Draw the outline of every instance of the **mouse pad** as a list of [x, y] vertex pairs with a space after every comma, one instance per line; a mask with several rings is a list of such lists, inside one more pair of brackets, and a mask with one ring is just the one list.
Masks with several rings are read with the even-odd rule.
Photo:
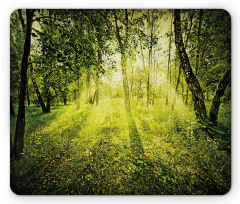
[[229, 192], [231, 185], [231, 16], [226, 10], [213, 9], [34, 9], [20, 9], [13, 12], [10, 19], [10, 178], [11, 191], [19, 195], [221, 195]]

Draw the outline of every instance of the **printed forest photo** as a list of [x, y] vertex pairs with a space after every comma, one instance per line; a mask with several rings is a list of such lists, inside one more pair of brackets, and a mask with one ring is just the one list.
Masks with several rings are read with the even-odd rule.
[[231, 189], [231, 15], [225, 10], [213, 9], [62, 9], [19, 9], [12, 12], [10, 19], [10, 184], [12, 191], [19, 195], [224, 195]]

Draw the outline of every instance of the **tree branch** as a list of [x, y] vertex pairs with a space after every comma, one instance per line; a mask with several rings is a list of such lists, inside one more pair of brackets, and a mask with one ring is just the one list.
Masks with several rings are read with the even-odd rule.
[[20, 19], [23, 29], [24, 33], [26, 29], [26, 26], [24, 22], [24, 20], [22, 16], [22, 12], [21, 9], [18, 9], [18, 12]]
[[117, 11], [113, 10], [114, 14], [116, 29], [116, 33], [115, 31], [116, 35], [116, 36], [118, 40], [121, 51], [122, 53], [123, 49], [123, 46], [119, 31], [119, 26], [118, 28], [117, 19], [116, 12]]

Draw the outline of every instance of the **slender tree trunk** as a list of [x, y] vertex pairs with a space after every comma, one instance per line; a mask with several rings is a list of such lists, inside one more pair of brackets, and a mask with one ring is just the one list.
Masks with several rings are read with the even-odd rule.
[[77, 110], [81, 109], [80, 108], [80, 103], [81, 95], [81, 91], [82, 85], [81, 87], [80, 75], [77, 80], [77, 84], [76, 97]]
[[[24, 142], [25, 122], [25, 105], [24, 103], [26, 94], [27, 78], [28, 60], [29, 54], [30, 56], [31, 36], [32, 24], [34, 11], [27, 9], [26, 12], [27, 21], [26, 28], [26, 33], [25, 37], [24, 50], [22, 58], [21, 69], [21, 77], [20, 88], [19, 101], [18, 114], [16, 126], [15, 136], [13, 148], [12, 150], [13, 156], [18, 156], [23, 152], [24, 146]], [[25, 27], [23, 24], [23, 28]]]
[[129, 95], [129, 88], [127, 75], [126, 66], [126, 48], [128, 40], [128, 17], [127, 10], [125, 10], [125, 21], [126, 19], [125, 26], [125, 38], [123, 43], [119, 33], [119, 29], [117, 23], [117, 18], [115, 12], [114, 14], [115, 18], [116, 30], [116, 34], [119, 44], [121, 51], [121, 64], [122, 70], [123, 84], [124, 94], [125, 108], [127, 113], [130, 112], [131, 112], [130, 98]]
[[67, 99], [65, 95], [64, 98], [64, 105], [67, 105]]
[[125, 53], [121, 53], [121, 64], [122, 70], [123, 82], [124, 96], [125, 102], [125, 106], [126, 112], [131, 112], [130, 97], [129, 92], [129, 88], [127, 75], [126, 68], [126, 58]]
[[46, 113], [50, 113], [52, 111], [50, 110], [51, 104], [51, 93], [49, 88], [48, 87], [47, 94], [47, 98], [46, 109]]
[[209, 121], [215, 126], [217, 125], [217, 121], [219, 109], [221, 103], [220, 99], [224, 94], [226, 88], [229, 83], [230, 83], [231, 79], [231, 69], [227, 70], [223, 76], [219, 81], [213, 98], [209, 113]]
[[100, 90], [99, 83], [99, 69], [100, 71], [99, 67], [102, 63], [102, 54], [100, 48], [98, 51], [98, 62], [99, 64], [96, 69], [96, 104], [98, 107], [99, 103]]
[[153, 26], [154, 22], [153, 15], [153, 10], [150, 16], [150, 13], [148, 13], [149, 17], [150, 36], [149, 51], [148, 49], [149, 53], [148, 59], [149, 61], [148, 73], [147, 78], [147, 107], [149, 107], [151, 105], [152, 101], [152, 59], [153, 51], [152, 53], [153, 47], [153, 42], [152, 44], [153, 38]]
[[168, 71], [170, 70], [167, 70], [167, 74], [166, 87], [166, 105], [168, 105], [168, 78], [169, 76]]
[[187, 48], [188, 41], [191, 31], [192, 25], [192, 21], [194, 13], [194, 10], [191, 10], [190, 19], [189, 17], [190, 25], [188, 30], [187, 28], [186, 34], [187, 32], [186, 37], [184, 42], [184, 46], [186, 50]]
[[173, 110], [176, 103], [176, 99], [178, 87], [180, 82], [181, 72], [181, 67], [179, 67], [179, 71], [176, 85], [174, 95], [172, 106], [172, 108]]
[[31, 103], [30, 99], [30, 95], [29, 97], [30, 93], [29, 95], [29, 89], [28, 78], [30, 77], [27, 77], [27, 82], [26, 93], [27, 103], [29, 107]]
[[180, 10], [174, 10], [174, 15], [175, 23], [174, 21], [175, 33], [175, 42], [178, 53], [180, 60], [181, 66], [183, 70], [184, 75], [190, 91], [192, 92], [194, 104], [194, 108], [196, 117], [201, 119], [204, 120], [207, 118], [206, 108], [205, 106], [203, 93], [198, 80], [193, 72], [190, 64], [189, 59], [185, 50], [183, 43], [181, 29]]
[[42, 109], [42, 112], [45, 113], [46, 113], [46, 108], [42, 97], [37, 84], [36, 81], [36, 80], [33, 68], [33, 64], [31, 64], [30, 67], [31, 75], [33, 86], [37, 95], [39, 103]]
[[147, 107], [149, 107], [150, 103], [150, 77], [148, 73], [147, 80]]
[[100, 105], [99, 104], [99, 97], [100, 93], [99, 80], [99, 74], [97, 70], [96, 83], [96, 89], [95, 94], [96, 102], [96, 106]]
[[[171, 53], [171, 45], [172, 29], [172, 17], [171, 19], [171, 28], [170, 33], [169, 46], [168, 61], [167, 76], [166, 92], [166, 105], [168, 105], [169, 95], [169, 87], [170, 89], [169, 85], [169, 81], [170, 75], [169, 77], [170, 73], [170, 65], [171, 55], [170, 57]], [[171, 79], [170, 80], [171, 82]]]
[[[186, 32], [187, 33], [185, 37], [184, 45], [185, 49], [187, 49], [188, 41], [191, 31], [192, 25], [192, 18], [193, 20], [194, 11], [192, 11], [190, 15], [190, 20], [189, 18], [190, 24], [190, 25]], [[172, 104], [172, 108], [173, 110], [176, 103], [176, 96], [178, 88], [180, 82], [181, 74], [181, 66], [180, 66], [177, 80], [176, 85], [174, 96], [173, 102]], [[187, 104], [188, 97], [188, 93], [189, 89], [187, 87], [187, 93], [186, 97], [185, 104]], [[176, 67], [176, 60], [175, 62], [175, 69]], [[176, 69], [175, 70], [176, 72]]]
[[197, 40], [196, 56], [196, 66], [195, 64], [196, 75], [198, 74], [199, 60], [200, 43], [201, 27], [202, 23], [203, 9], [200, 9], [199, 14], [199, 23], [198, 27]]
[[182, 93], [182, 100], [184, 104], [184, 98], [185, 100], [184, 95], [184, 80], [182, 75], [181, 79], [182, 79], [181, 83]]
[[142, 85], [141, 78], [139, 84], [139, 85], [137, 93], [137, 98], [136, 105], [138, 105], [139, 95], [139, 94], [141, 87], [141, 83]]
[[13, 104], [11, 96], [10, 97], [10, 116], [15, 116], [15, 113]]
[[125, 13], [125, 32], [124, 41], [121, 37], [119, 32], [119, 28], [117, 22], [117, 18], [115, 10], [114, 9], [114, 14], [116, 29], [116, 35], [119, 45], [121, 52], [121, 63], [122, 71], [123, 83], [124, 95], [125, 107], [128, 124], [129, 134], [131, 147], [134, 153], [134, 154], [139, 155], [143, 153], [143, 148], [141, 140], [136, 126], [135, 121], [132, 115], [130, 102], [129, 89], [126, 67], [126, 49], [128, 42], [128, 13], [126, 8]]
[[91, 77], [90, 72], [91, 71], [87, 70], [86, 85], [86, 103], [91, 103], [91, 98], [92, 100], [91, 95]]

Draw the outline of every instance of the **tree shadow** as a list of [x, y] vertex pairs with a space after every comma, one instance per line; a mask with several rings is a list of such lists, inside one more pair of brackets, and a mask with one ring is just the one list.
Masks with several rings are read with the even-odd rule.
[[142, 143], [139, 132], [138, 132], [135, 121], [133, 117], [131, 112], [127, 112], [126, 116], [127, 116], [128, 125], [130, 141], [130, 145], [134, 155], [139, 156], [143, 154], [144, 152], [143, 146]]

